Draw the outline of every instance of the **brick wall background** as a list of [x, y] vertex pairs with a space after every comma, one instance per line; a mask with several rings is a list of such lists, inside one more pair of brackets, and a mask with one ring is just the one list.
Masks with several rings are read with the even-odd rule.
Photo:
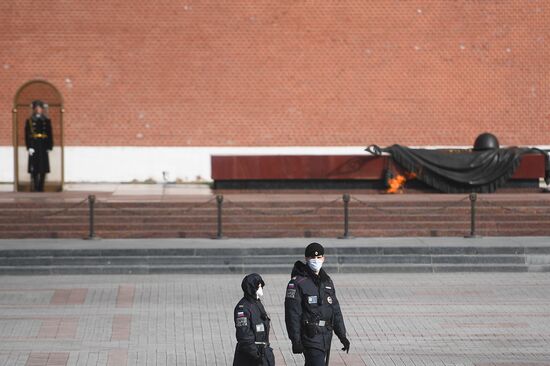
[[65, 101], [65, 143], [74, 146], [333, 146], [401, 143], [409, 145], [469, 145], [480, 132], [494, 131], [503, 144], [550, 145], [550, 3], [543, 1], [368, 1], [360, 0], [338, 1], [196, 1], [168, 0], [56, 1], [7, 0], [0, 3], [0, 145], [12, 144], [11, 109], [18, 88], [31, 79], [44, 79], [56, 85]]

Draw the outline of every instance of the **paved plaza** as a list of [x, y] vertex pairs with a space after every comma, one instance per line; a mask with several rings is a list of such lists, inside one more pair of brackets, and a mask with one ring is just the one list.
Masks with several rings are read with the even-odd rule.
[[[241, 296], [241, 275], [136, 275], [132, 276], [42, 276], [0, 277], [0, 366], [69, 365], [73, 366], [172, 365], [231, 365], [235, 343], [232, 309]], [[445, 274], [333, 274], [352, 346], [350, 354], [342, 354], [338, 340], [333, 343], [331, 365], [430, 365], [523, 366], [550, 365], [550, 275], [546, 273], [492, 273], [488, 274], [455, 273]], [[278, 365], [303, 365], [302, 355], [293, 355], [285, 332], [283, 300], [288, 275], [266, 275], [265, 302], [273, 324], [271, 339]]]

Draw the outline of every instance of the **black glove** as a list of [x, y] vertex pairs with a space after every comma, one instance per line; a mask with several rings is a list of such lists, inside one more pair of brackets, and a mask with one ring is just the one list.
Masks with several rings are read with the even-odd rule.
[[304, 349], [302, 344], [299, 342], [294, 342], [296, 343], [292, 343], [292, 350], [293, 354], [299, 354], [303, 353]]
[[343, 346], [342, 351], [346, 351], [346, 353], [349, 353], [350, 345], [350, 341], [345, 337], [344, 337], [340, 339], [341, 342], [344, 347]]

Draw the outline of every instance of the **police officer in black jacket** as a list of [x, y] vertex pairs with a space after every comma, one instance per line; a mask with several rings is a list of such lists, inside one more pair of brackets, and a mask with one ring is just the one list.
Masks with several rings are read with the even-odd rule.
[[265, 284], [262, 278], [259, 274], [254, 273], [246, 276], [243, 280], [241, 286], [245, 296], [239, 301], [234, 310], [234, 318], [236, 330], [237, 345], [236, 347], [233, 366], [274, 366], [275, 363], [273, 351], [269, 344], [270, 319], [260, 299], [263, 295], [263, 288]]
[[50, 173], [50, 167], [48, 154], [48, 150], [52, 151], [53, 145], [53, 141], [51, 121], [43, 112], [44, 104], [41, 100], [36, 100], [32, 102], [33, 113], [31, 117], [26, 120], [25, 129], [25, 137], [26, 147], [29, 153], [28, 164], [28, 171], [31, 175], [31, 190], [40, 192], [44, 191], [44, 186], [46, 173]]
[[285, 319], [287, 331], [292, 344], [292, 351], [296, 354], [304, 353], [305, 359], [305, 366], [323, 366], [328, 365], [333, 330], [343, 345], [342, 351], [349, 352], [350, 343], [346, 336], [346, 331], [343, 318], [332, 280], [325, 271], [321, 268], [325, 258], [323, 245], [316, 243], [311, 243], [305, 250], [306, 264], [298, 260], [295, 264], [286, 290], [285, 305]]

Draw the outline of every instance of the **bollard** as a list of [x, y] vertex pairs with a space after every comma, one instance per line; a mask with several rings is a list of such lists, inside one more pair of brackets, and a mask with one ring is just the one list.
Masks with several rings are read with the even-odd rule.
[[348, 193], [344, 193], [342, 197], [344, 204], [344, 232], [343, 236], [340, 236], [339, 239], [348, 239], [353, 238], [349, 233], [349, 210], [350, 196]]
[[224, 238], [223, 234], [222, 221], [222, 215], [223, 199], [224, 201], [223, 195], [218, 195], [216, 196], [217, 208], [217, 233], [215, 239], [222, 239]]
[[480, 237], [476, 234], [476, 209], [477, 193], [474, 192], [469, 194], [470, 206], [471, 221], [470, 230], [470, 234], [464, 237], [467, 238], [476, 238]]
[[91, 240], [95, 240], [100, 239], [95, 235], [94, 220], [94, 216], [95, 212], [94, 211], [94, 207], [96, 200], [96, 199], [95, 195], [89, 195], [88, 197], [89, 211], [89, 234], [87, 238], [84, 239]]

